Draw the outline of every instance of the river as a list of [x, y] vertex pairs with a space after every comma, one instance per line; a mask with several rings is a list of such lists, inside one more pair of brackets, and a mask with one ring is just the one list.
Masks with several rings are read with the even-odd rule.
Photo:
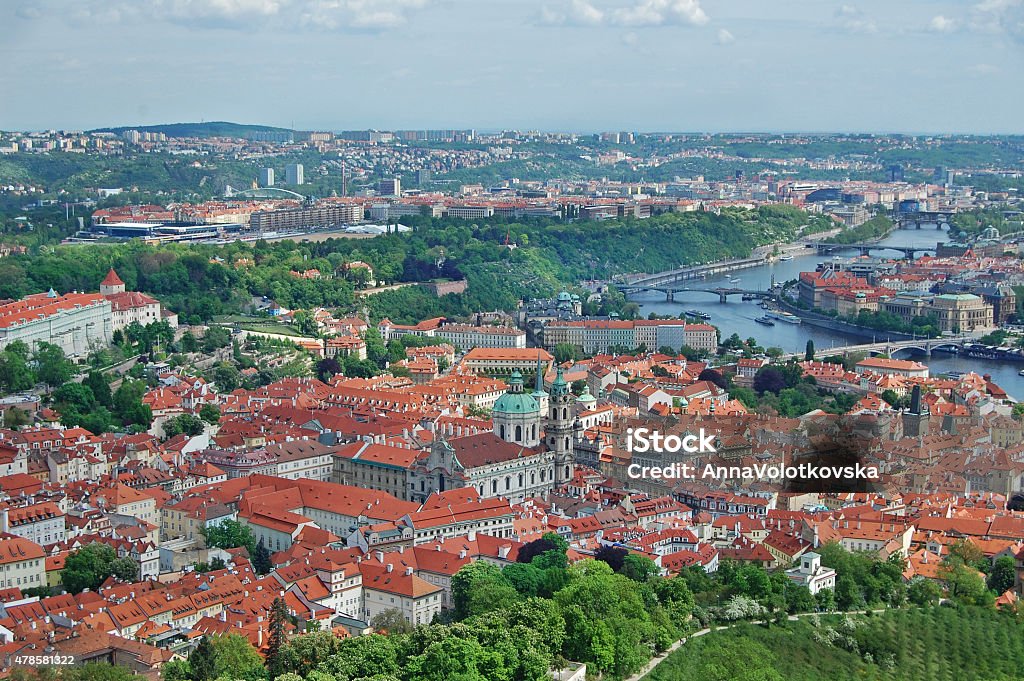
[[[640, 304], [643, 316], [653, 313], [679, 316], [684, 310], [695, 309], [712, 315], [711, 323], [717, 326], [726, 338], [735, 332], [745, 339], [753, 335], [763, 347], [777, 346], [791, 352], [802, 352], [808, 339], [813, 340], [819, 357], [827, 355], [829, 347], [838, 347], [866, 341], [837, 332], [805, 325], [793, 325], [777, 321], [773, 328], [757, 324], [753, 320], [763, 314], [758, 301], [743, 302], [737, 297], [730, 297], [728, 303], [722, 304], [715, 295], [695, 292], [676, 293], [674, 302], [667, 302], [660, 292], [642, 292], [629, 297]], [[817, 264], [833, 256], [818, 256], [813, 249], [806, 249], [807, 254], [795, 254], [792, 260], [775, 262], [701, 280], [700, 284], [713, 288], [721, 286], [756, 290], [769, 288], [774, 281], [783, 282], [798, 278], [800, 271], [814, 270]], [[916, 360], [926, 362], [933, 374], [951, 371], [974, 371], [992, 376], [993, 380], [1012, 396], [1024, 398], [1024, 379], [1017, 374], [1024, 364], [990, 361], [937, 353], [931, 358], [915, 356]], [[948, 240], [948, 233], [926, 225], [923, 229], [897, 230], [881, 241], [879, 246], [934, 248], [937, 242]], [[901, 251], [873, 251], [874, 256], [894, 258], [904, 257]], [[857, 255], [857, 251], [839, 251], [836, 255], [848, 257]], [[909, 352], [902, 352], [899, 357], [907, 357]], [[884, 331], [877, 338], [884, 340]]]

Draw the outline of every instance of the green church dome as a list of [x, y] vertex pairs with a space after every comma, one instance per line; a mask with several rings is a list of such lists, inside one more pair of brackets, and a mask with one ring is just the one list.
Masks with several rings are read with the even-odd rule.
[[503, 414], [521, 414], [534, 413], [538, 412], [540, 408], [538, 402], [532, 395], [525, 393], [506, 393], [497, 400], [492, 408], [492, 414], [500, 413]]
[[540, 407], [536, 398], [523, 391], [523, 378], [520, 372], [515, 371], [511, 377], [509, 390], [498, 399], [492, 408], [492, 414], [526, 414], [539, 412]]

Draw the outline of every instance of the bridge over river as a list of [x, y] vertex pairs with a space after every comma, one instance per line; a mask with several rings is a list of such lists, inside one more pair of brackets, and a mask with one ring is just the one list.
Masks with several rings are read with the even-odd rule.
[[[902, 350], [913, 350], [930, 357], [933, 351], [941, 349], [953, 351], [958, 351], [966, 345], [975, 342], [974, 338], [938, 338], [934, 339], [916, 339], [897, 341], [888, 340], [884, 341], [835, 347], [831, 347], [827, 349], [822, 348], [818, 354], [823, 356], [844, 355], [855, 353], [864, 353], [870, 355], [891, 355]], [[782, 359], [799, 358], [804, 357], [804, 352], [794, 352], [782, 355]]]
[[628, 284], [615, 284], [616, 288], [626, 294], [644, 291], [657, 291], [665, 294], [667, 302], [674, 302], [674, 296], [678, 293], [696, 292], [701, 293], [706, 293], [719, 296], [719, 302], [726, 303], [729, 296], [742, 296], [747, 300], [758, 298], [775, 299], [779, 294], [774, 290], [759, 290], [728, 287], [672, 286], [642, 285], [632, 283]]

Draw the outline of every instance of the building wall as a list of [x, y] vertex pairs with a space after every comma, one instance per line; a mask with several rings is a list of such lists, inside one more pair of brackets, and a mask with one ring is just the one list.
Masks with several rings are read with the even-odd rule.
[[41, 341], [60, 347], [68, 357], [78, 357], [86, 354], [95, 347], [110, 345], [113, 329], [113, 317], [110, 302], [103, 300], [83, 307], [60, 311], [48, 317], [28, 320], [24, 323], [0, 329], [0, 351], [16, 340], [24, 341], [30, 348]]

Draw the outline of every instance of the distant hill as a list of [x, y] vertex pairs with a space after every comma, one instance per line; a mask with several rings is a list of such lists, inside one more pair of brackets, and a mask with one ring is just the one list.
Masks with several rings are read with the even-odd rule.
[[163, 133], [169, 137], [245, 137], [248, 133], [259, 132], [286, 132], [290, 129], [270, 126], [241, 124], [223, 121], [211, 121], [199, 123], [176, 123], [142, 126], [126, 126], [96, 129], [89, 132], [110, 132], [118, 134], [128, 130], [136, 130], [140, 132], [156, 132]]

